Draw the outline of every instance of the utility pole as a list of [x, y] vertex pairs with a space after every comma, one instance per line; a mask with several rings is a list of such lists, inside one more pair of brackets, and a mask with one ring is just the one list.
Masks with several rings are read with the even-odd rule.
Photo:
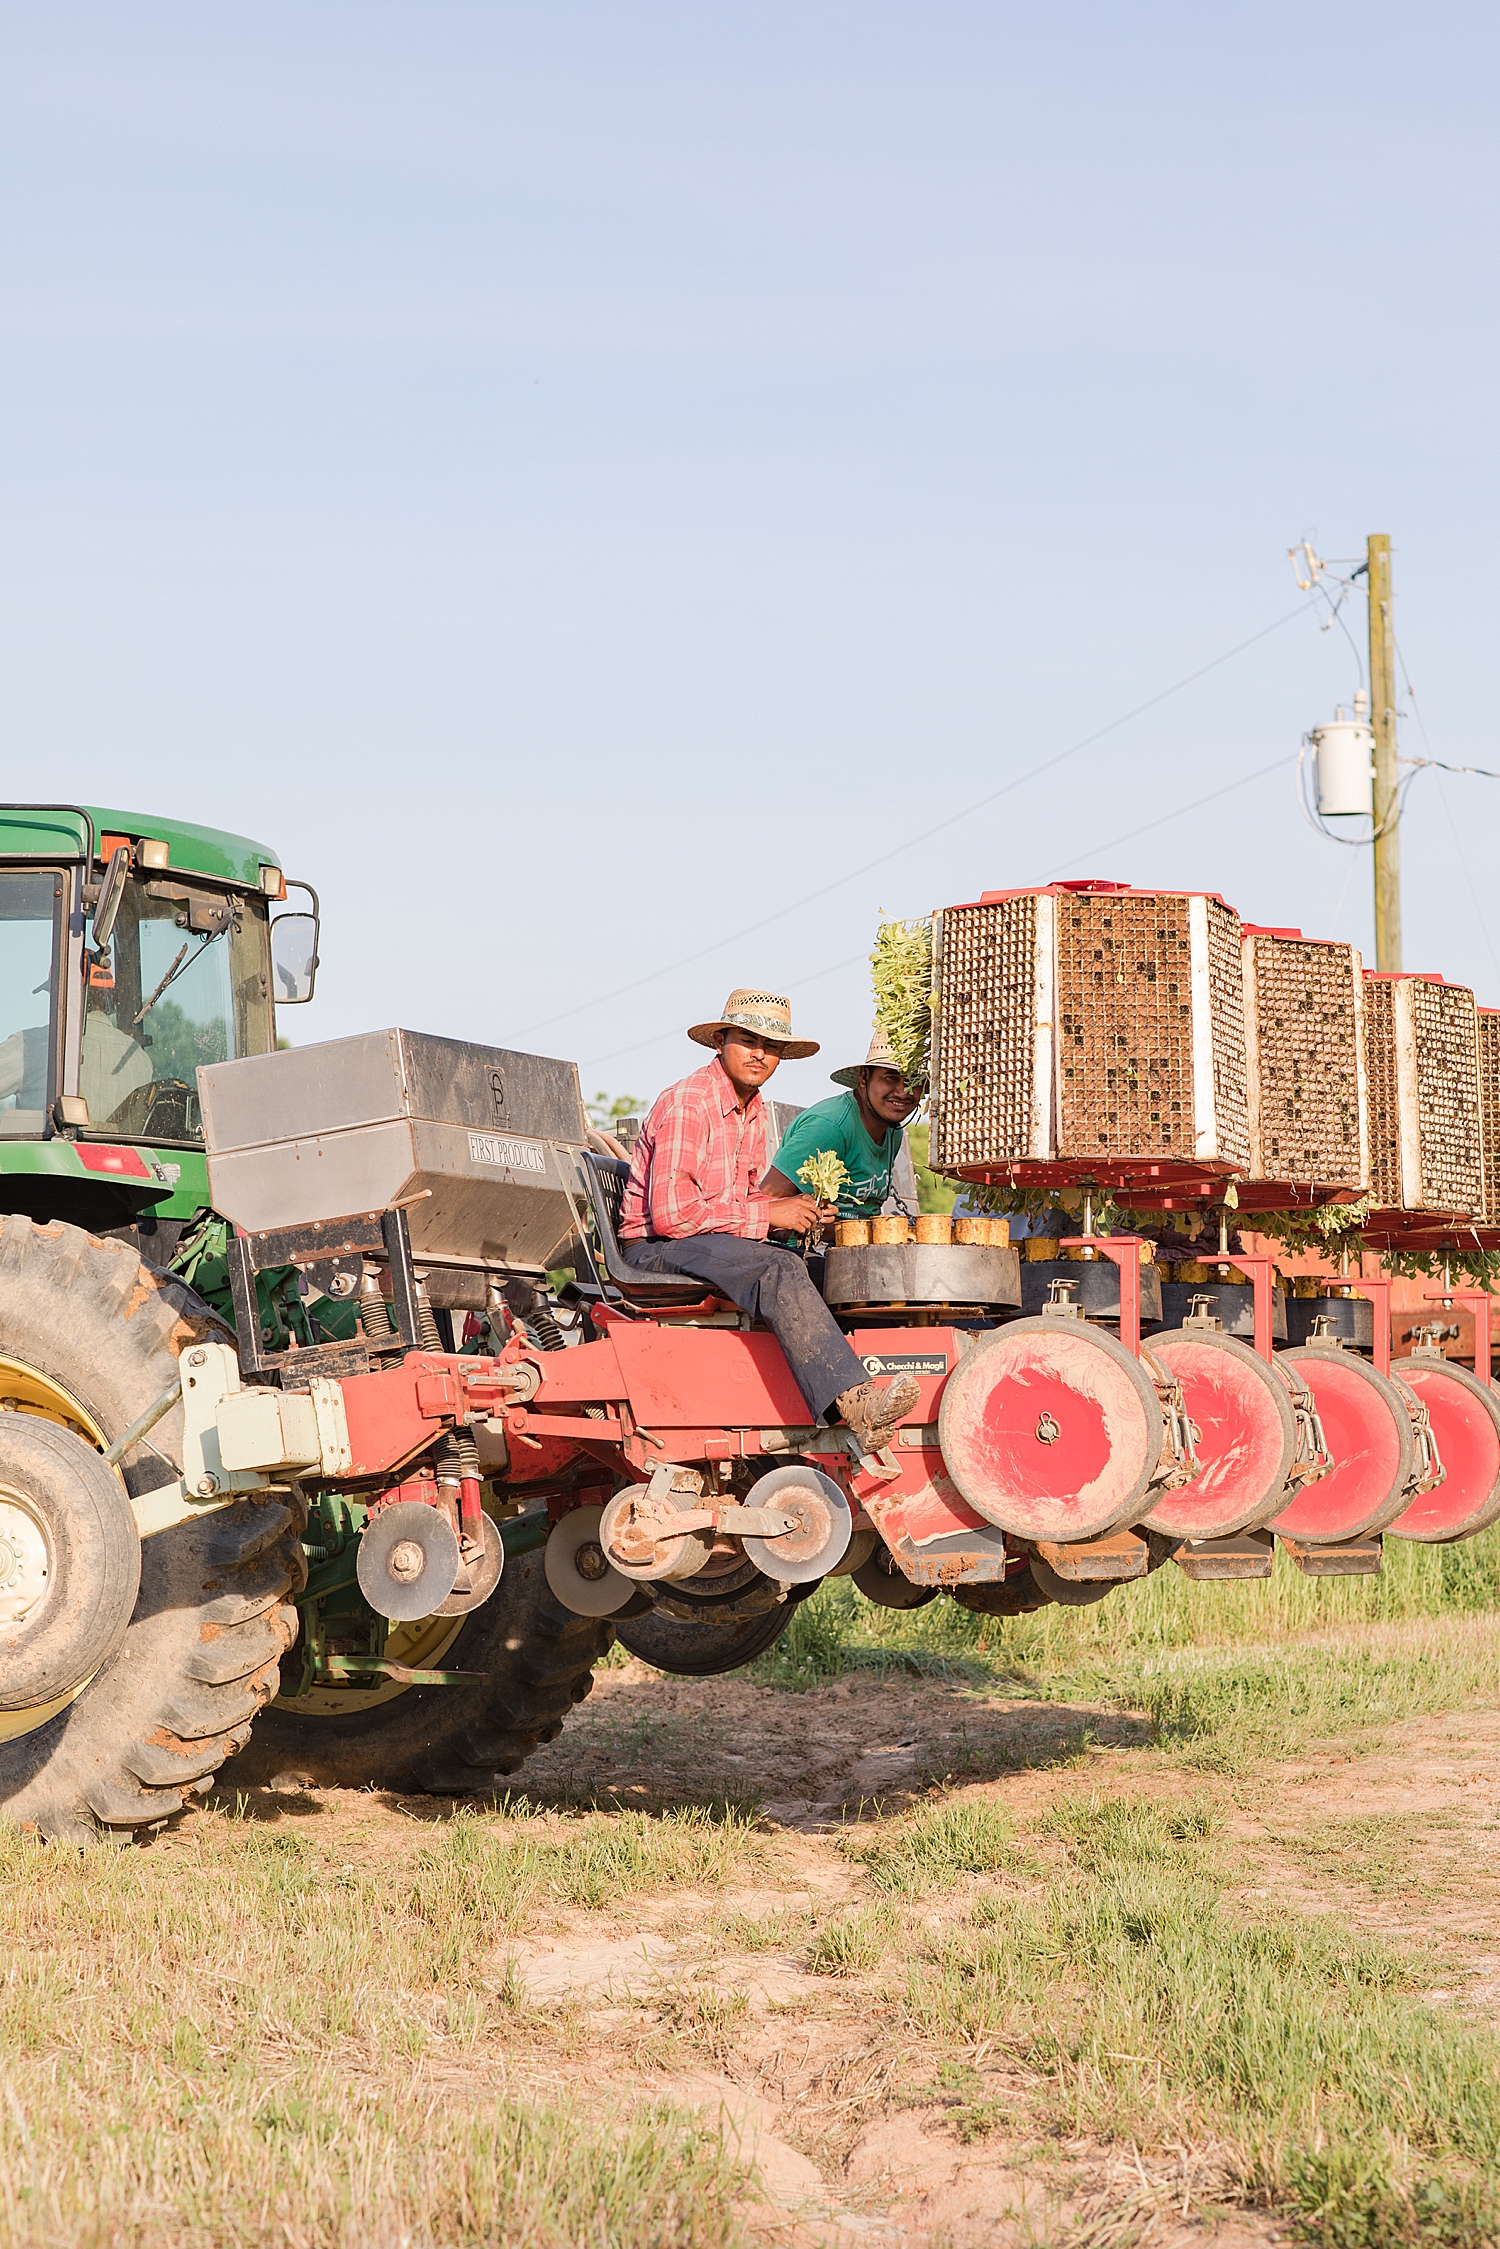
[[1402, 968], [1394, 631], [1391, 610], [1390, 536], [1376, 533], [1367, 539], [1367, 582], [1369, 625], [1370, 718], [1375, 740], [1373, 800], [1374, 920], [1377, 968], [1388, 972]]

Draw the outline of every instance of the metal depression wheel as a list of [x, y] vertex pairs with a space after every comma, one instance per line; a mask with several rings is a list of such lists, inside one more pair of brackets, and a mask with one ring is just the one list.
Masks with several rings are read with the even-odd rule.
[[1165, 1422], [1155, 1386], [1144, 1366], [1114, 1336], [1078, 1321], [1042, 1316], [1009, 1324], [963, 1360], [945, 1384], [939, 1416], [939, 1443], [945, 1466], [964, 1498], [990, 1523], [1026, 1539], [1071, 1542], [1095, 1538], [1141, 1519], [1165, 1440]]
[[318, 1687], [303, 1696], [280, 1698], [263, 1712], [240, 1768], [247, 1781], [267, 1781], [286, 1769], [326, 1786], [396, 1788], [436, 1794], [483, 1794], [502, 1786], [539, 1744], [556, 1737], [566, 1716], [591, 1690], [593, 1667], [608, 1650], [614, 1634], [608, 1618], [579, 1616], [556, 1598], [544, 1569], [545, 1508], [504, 1527], [518, 1538], [492, 1596], [467, 1615], [431, 1616], [396, 1625], [386, 1644], [388, 1657], [414, 1669], [439, 1667], [479, 1674], [481, 1683], [432, 1685], [387, 1680], [369, 1688]]
[[1290, 1349], [1281, 1356], [1311, 1392], [1333, 1465], [1322, 1477], [1304, 1487], [1269, 1524], [1279, 1534], [1314, 1543], [1336, 1543], [1386, 1529], [1403, 1513], [1417, 1468], [1416, 1442], [1405, 1390], [1399, 1380], [1384, 1377], [1364, 1359], [1335, 1345], [1313, 1343]]
[[1249, 1346], [1221, 1333], [1184, 1327], [1151, 1336], [1148, 1352], [1180, 1386], [1201, 1470], [1183, 1487], [1163, 1494], [1143, 1521], [1143, 1527], [1174, 1538], [1205, 1539], [1231, 1535], [1264, 1524], [1284, 1504], [1287, 1480], [1296, 1452], [1296, 1421], [1286, 1380]]
[[1445, 1472], [1444, 1480], [1418, 1496], [1387, 1525], [1389, 1535], [1430, 1543], [1470, 1537], [1500, 1518], [1500, 1399], [1469, 1370], [1444, 1358], [1420, 1356], [1402, 1360], [1400, 1378], [1427, 1410], [1437, 1451]]

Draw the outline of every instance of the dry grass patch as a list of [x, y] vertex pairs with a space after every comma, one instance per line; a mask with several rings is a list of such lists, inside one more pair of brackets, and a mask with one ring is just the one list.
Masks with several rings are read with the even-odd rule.
[[589, 2111], [540, 2091], [548, 2033], [539, 2018], [518, 2014], [495, 1941], [549, 1900], [594, 1906], [632, 1890], [721, 1883], [761, 1848], [744, 1828], [696, 1819], [540, 1824], [467, 1815], [427, 1836], [407, 1873], [344, 1862], [311, 1835], [210, 1815], [154, 1847], [72, 1855], [0, 1829], [0, 1926], [7, 1972], [0, 1988], [0, 2231], [9, 2249], [88, 2245], [351, 2249], [522, 2241], [546, 2249], [595, 2237], [635, 2244], [740, 2242], [747, 2221], [746, 2176], [700, 2119], [614, 2097]]

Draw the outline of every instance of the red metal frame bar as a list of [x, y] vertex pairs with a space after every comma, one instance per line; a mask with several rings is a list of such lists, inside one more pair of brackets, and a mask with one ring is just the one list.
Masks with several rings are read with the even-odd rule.
[[1117, 1265], [1120, 1275], [1120, 1339], [1133, 1355], [1139, 1355], [1141, 1345], [1140, 1324], [1140, 1249], [1143, 1238], [1134, 1236], [1081, 1236], [1062, 1239], [1061, 1248], [1086, 1247], [1104, 1255]]
[[1235, 1253], [1224, 1257], [1209, 1257], [1201, 1261], [1209, 1265], [1231, 1266], [1249, 1276], [1253, 1291], [1253, 1349], [1268, 1362], [1273, 1356], [1272, 1307], [1274, 1260], [1269, 1253]]
[[1494, 1300], [1487, 1290], [1447, 1288], [1424, 1292], [1424, 1300], [1439, 1303], [1445, 1306], [1458, 1305], [1471, 1310], [1474, 1318], [1475, 1361], [1474, 1370], [1477, 1378], [1487, 1386], [1491, 1379], [1491, 1311]]
[[1371, 1298], [1375, 1306], [1374, 1339], [1374, 1364], [1377, 1372], [1388, 1377], [1391, 1370], [1390, 1344], [1391, 1340], [1390, 1301], [1392, 1282], [1388, 1275], [1373, 1279], [1350, 1279], [1344, 1284]]

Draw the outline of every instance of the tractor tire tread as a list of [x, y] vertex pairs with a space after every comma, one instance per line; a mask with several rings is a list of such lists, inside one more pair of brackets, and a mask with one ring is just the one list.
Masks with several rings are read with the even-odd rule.
[[484, 1686], [414, 1687], [371, 1711], [327, 1717], [299, 1714], [294, 1701], [277, 1702], [257, 1720], [250, 1751], [234, 1775], [236, 1783], [264, 1781], [289, 1768], [318, 1786], [387, 1789], [404, 1793], [461, 1796], [492, 1793], [542, 1743], [557, 1737], [569, 1712], [590, 1693], [594, 1665], [609, 1651], [614, 1635], [610, 1620], [577, 1616], [557, 1602], [545, 1578], [541, 1552], [510, 1559], [493, 1596], [464, 1620], [460, 1633], [441, 1659], [444, 1667], [485, 1672]]
[[[281, 1656], [291, 1637], [285, 1605], [304, 1574], [301, 1495], [268, 1489], [192, 1515], [141, 1540], [141, 1589], [124, 1637], [95, 1675], [55, 1717], [0, 1742], [0, 1818], [72, 1846], [161, 1827], [201, 1791], [202, 1776], [249, 1739], [249, 1719], [275, 1689]], [[33, 1366], [74, 1399], [108, 1437], [117, 1437], [172, 1384], [181, 1352], [198, 1342], [225, 1338], [223, 1325], [177, 1277], [149, 1266], [127, 1245], [57, 1221], [43, 1224], [9, 1213], [0, 1224], [0, 1354]], [[183, 1423], [180, 1400], [127, 1455], [121, 1470], [133, 1500], [176, 1482], [181, 1472]]]

